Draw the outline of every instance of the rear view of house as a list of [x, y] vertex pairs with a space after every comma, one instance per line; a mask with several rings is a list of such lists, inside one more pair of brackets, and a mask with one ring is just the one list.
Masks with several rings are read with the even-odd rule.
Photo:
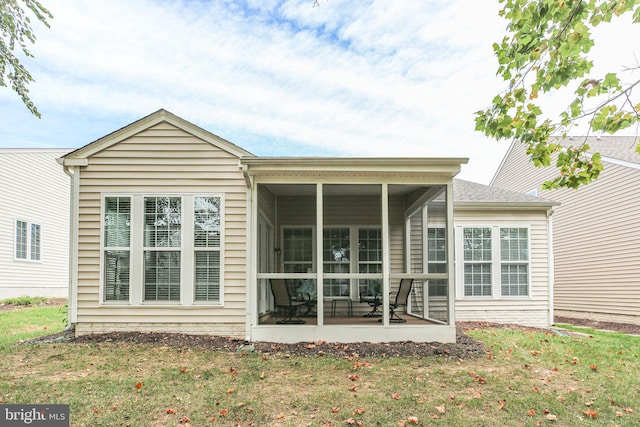
[[55, 160], [69, 150], [62, 149], [0, 149], [0, 190], [2, 194], [2, 211], [0, 215], [0, 299], [22, 296], [37, 296], [68, 297], [69, 245], [69, 180]]
[[640, 156], [635, 150], [637, 137], [573, 137], [559, 142], [564, 146], [575, 146], [585, 143], [589, 144], [591, 153], [600, 152], [605, 169], [597, 180], [577, 190], [564, 189], [551, 191], [541, 191], [541, 183], [554, 177], [557, 172], [554, 168], [535, 168], [527, 156], [523, 145], [513, 143], [492, 181], [493, 186], [524, 192], [535, 192], [539, 197], [551, 199], [561, 202], [553, 216], [553, 239], [555, 262], [555, 314], [561, 316], [640, 324]]
[[[200, 333], [279, 342], [317, 341], [455, 341], [456, 309], [463, 306], [465, 319], [506, 321], [542, 326], [549, 324], [548, 215], [554, 204], [542, 199], [460, 182], [460, 206], [456, 205], [453, 180], [466, 158], [335, 158], [259, 157], [162, 109], [117, 131], [61, 157], [60, 162], [72, 178], [71, 213], [71, 295], [69, 316], [78, 334], [124, 330]], [[454, 267], [455, 248], [461, 263]]]

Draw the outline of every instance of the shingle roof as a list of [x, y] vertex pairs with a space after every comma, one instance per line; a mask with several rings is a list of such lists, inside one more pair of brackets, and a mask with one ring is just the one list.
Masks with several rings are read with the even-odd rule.
[[533, 206], [548, 207], [558, 205], [560, 203], [541, 198], [522, 193], [472, 182], [458, 179], [454, 179], [453, 184], [454, 204], [458, 205], [463, 204], [474, 204], [522, 206]]
[[560, 142], [564, 147], [572, 146], [579, 146], [586, 142], [590, 147], [589, 152], [594, 153], [598, 152], [603, 156], [628, 162], [640, 164], [640, 155], [635, 150], [638, 143], [638, 138], [633, 136], [593, 136], [585, 137], [575, 136], [577, 137], [566, 138]]

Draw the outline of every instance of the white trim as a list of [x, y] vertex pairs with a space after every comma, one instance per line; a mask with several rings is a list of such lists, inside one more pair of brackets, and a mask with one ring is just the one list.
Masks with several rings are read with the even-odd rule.
[[549, 281], [548, 285], [549, 313], [549, 325], [554, 325], [554, 285], [555, 277], [554, 279], [555, 270], [554, 272], [553, 233], [553, 210], [549, 209], [547, 213], [547, 228], [548, 234], [547, 239], [548, 251], [547, 249], [548, 259], [548, 273]]
[[382, 323], [384, 327], [389, 327], [389, 307], [390, 303], [389, 298], [389, 294], [391, 290], [390, 283], [390, 237], [389, 214], [389, 197], [388, 184], [383, 182], [382, 187], [382, 198], [381, 202], [382, 216], [382, 264], [383, 286], [383, 304]]
[[318, 237], [318, 230], [324, 230], [324, 221], [323, 204], [324, 200], [323, 193], [323, 183], [316, 183], [316, 229], [315, 238], [316, 252], [315, 257], [317, 281], [316, 280], [317, 298], [317, 318], [318, 326], [322, 327], [324, 324], [324, 292], [323, 251], [323, 244], [322, 239]]
[[454, 206], [453, 183], [451, 182], [446, 185], [446, 221], [447, 239], [446, 243], [447, 247], [447, 261], [448, 269], [447, 273], [448, 287], [447, 295], [448, 307], [448, 325], [455, 327], [456, 316], [455, 315], [455, 292], [456, 286], [454, 242]]
[[[77, 305], [78, 299], [79, 252], [79, 205], [80, 183], [80, 168], [75, 166], [71, 175], [72, 186], [71, 184], [70, 223], [70, 244], [69, 248], [70, 254], [69, 289], [68, 306], [68, 320], [69, 326], [78, 322], [78, 309]], [[66, 172], [70, 168], [65, 168]]]

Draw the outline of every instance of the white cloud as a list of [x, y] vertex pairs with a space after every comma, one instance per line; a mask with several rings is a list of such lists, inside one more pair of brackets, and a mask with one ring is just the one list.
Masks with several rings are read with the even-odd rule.
[[491, 44], [501, 38], [505, 26], [497, 16], [498, 2], [351, 0], [320, 0], [320, 7], [312, 8], [312, 0], [246, 0], [242, 1], [142, 0], [70, 0], [48, 4], [54, 16], [50, 29], [37, 27], [38, 42], [32, 49], [36, 59], [26, 61], [37, 82], [31, 86], [31, 94], [45, 118], [34, 120], [10, 91], [0, 91], [0, 116], [10, 118], [12, 124], [0, 132], [0, 146], [80, 146], [163, 107], [259, 155], [311, 154], [369, 156], [470, 156], [470, 164], [463, 168], [463, 177], [487, 183], [507, 147], [487, 140], [474, 130], [473, 112], [486, 106], [499, 87]]

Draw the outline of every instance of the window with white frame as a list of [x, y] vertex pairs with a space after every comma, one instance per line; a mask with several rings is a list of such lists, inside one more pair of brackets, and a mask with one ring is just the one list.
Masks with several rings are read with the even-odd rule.
[[303, 273], [312, 272], [314, 268], [313, 245], [313, 229], [309, 227], [301, 228], [284, 228], [283, 233], [283, 265], [285, 273]]
[[131, 229], [131, 197], [106, 197], [104, 206], [104, 300], [109, 301], [129, 301], [130, 279]]
[[221, 209], [219, 197], [194, 197], [194, 220], [195, 296], [195, 301], [220, 301], [220, 275]]
[[476, 228], [464, 228], [463, 233], [464, 285], [464, 296], [492, 296], [492, 243], [491, 228], [487, 227], [478, 227]]
[[15, 225], [15, 250], [14, 254], [16, 260], [20, 260], [41, 261], [41, 225], [21, 220], [16, 220]]
[[[116, 302], [147, 303], [166, 302], [190, 304], [196, 302], [220, 303], [222, 290], [223, 207], [221, 196], [170, 195], [125, 195], [121, 196], [108, 196], [104, 198], [103, 266], [104, 300]], [[133, 277], [138, 277], [140, 283], [136, 286]]]
[[502, 296], [527, 296], [529, 292], [529, 240], [527, 228], [500, 228], [501, 277], [501, 292]]
[[508, 297], [529, 295], [529, 229], [525, 227], [470, 227], [462, 228], [462, 254], [457, 254], [463, 259], [462, 278], [464, 296], [495, 296]]
[[144, 197], [144, 301], [179, 301], [181, 296], [181, 266], [182, 216], [182, 197]]

